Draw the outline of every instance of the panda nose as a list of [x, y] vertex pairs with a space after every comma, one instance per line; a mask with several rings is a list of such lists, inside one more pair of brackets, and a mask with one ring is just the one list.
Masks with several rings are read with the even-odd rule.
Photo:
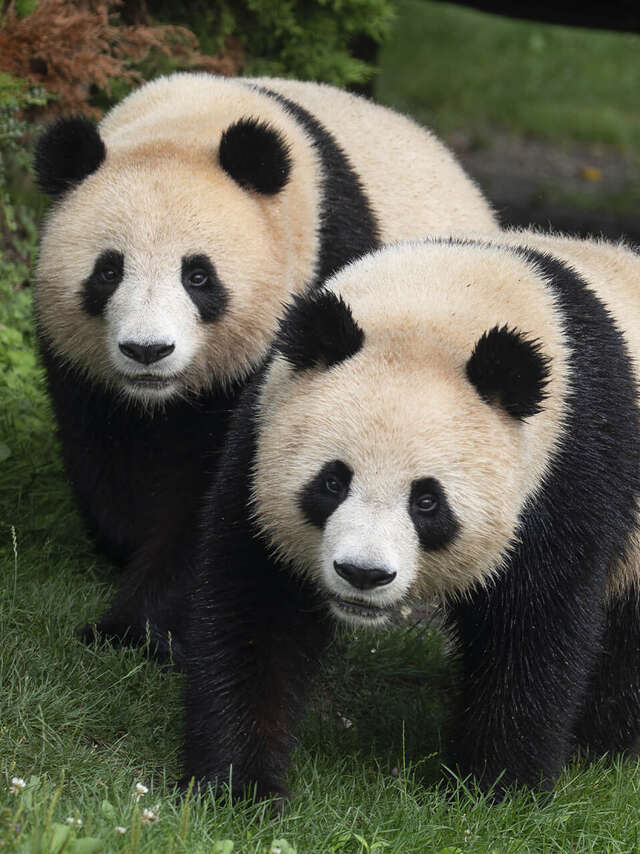
[[392, 582], [397, 573], [386, 569], [363, 567], [347, 563], [340, 563], [334, 560], [334, 567], [337, 574], [357, 589], [363, 590], [367, 590], [386, 585]]
[[153, 343], [141, 345], [134, 342], [128, 341], [119, 344], [119, 348], [122, 353], [129, 358], [137, 362], [147, 365], [152, 364], [159, 361], [172, 353], [175, 348], [175, 344], [159, 343]]

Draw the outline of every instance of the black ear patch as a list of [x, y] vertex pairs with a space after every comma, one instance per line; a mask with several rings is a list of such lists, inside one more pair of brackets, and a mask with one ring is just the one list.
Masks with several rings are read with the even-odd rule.
[[514, 418], [523, 419], [536, 414], [542, 410], [541, 404], [546, 396], [544, 389], [549, 380], [550, 359], [542, 354], [540, 342], [530, 340], [515, 329], [510, 330], [506, 325], [502, 327], [497, 326], [481, 335], [466, 366], [467, 377], [484, 400], [490, 403], [496, 401]]
[[287, 306], [276, 337], [275, 346], [297, 371], [320, 365], [330, 367], [356, 354], [362, 347], [364, 340], [364, 332], [354, 320], [350, 309], [342, 298], [329, 291], [321, 291], [311, 295], [294, 297], [293, 302]]
[[104, 144], [95, 125], [85, 117], [77, 116], [59, 119], [50, 125], [37, 142], [34, 160], [34, 167], [38, 184], [43, 191], [54, 198], [62, 195], [68, 190], [82, 182], [87, 176], [96, 171], [105, 159], [106, 153]]
[[288, 146], [280, 132], [268, 124], [255, 118], [245, 118], [234, 123], [222, 133], [218, 158], [222, 167], [236, 183], [249, 190], [254, 190], [266, 195], [274, 195], [280, 192], [288, 182], [292, 163]]

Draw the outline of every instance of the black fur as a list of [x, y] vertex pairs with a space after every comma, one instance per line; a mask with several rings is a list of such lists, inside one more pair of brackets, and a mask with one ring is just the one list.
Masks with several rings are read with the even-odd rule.
[[[454, 539], [459, 528], [459, 524], [447, 500], [445, 490], [436, 478], [423, 478], [412, 482], [408, 508], [421, 545], [426, 550], [435, 550], [443, 548]], [[425, 512], [418, 504], [419, 499], [429, 494], [435, 501], [435, 505], [429, 512]]]
[[311, 288], [316, 287], [344, 265], [379, 247], [380, 243], [378, 224], [359, 177], [351, 165], [347, 156], [330, 132], [313, 116], [299, 105], [268, 89], [258, 89], [282, 104], [307, 131], [319, 153], [323, 168], [322, 189], [323, 199], [320, 214], [320, 244], [315, 281], [309, 284]]
[[597, 759], [606, 753], [637, 755], [638, 747], [640, 712], [640, 592], [635, 585], [622, 596], [612, 595], [606, 602], [605, 626], [600, 658], [592, 676], [585, 703], [574, 728], [577, 744], [582, 753]]
[[343, 461], [336, 460], [326, 463], [321, 470], [305, 485], [298, 498], [300, 508], [305, 518], [312, 524], [322, 529], [331, 515], [346, 498], [349, 492], [349, 488], [353, 472]]
[[182, 257], [181, 276], [183, 286], [198, 309], [201, 320], [206, 323], [214, 322], [224, 313], [229, 301], [228, 291], [220, 280], [214, 266], [208, 256], [201, 254]]
[[[610, 565], [625, 551], [635, 524], [636, 503], [640, 492], [640, 424], [634, 376], [624, 340], [602, 303], [575, 272], [550, 256], [528, 251], [525, 256], [548, 278], [573, 350], [570, 357], [571, 383], [562, 440], [543, 483], [525, 511], [504, 568], [495, 584], [477, 588], [459, 602], [451, 602], [449, 619], [458, 641], [463, 673], [462, 690], [452, 751], [461, 773], [473, 773], [485, 789], [498, 779], [497, 796], [514, 783], [549, 787], [576, 744], [572, 732], [582, 708], [603, 705], [608, 688], [613, 692], [621, 688], [614, 674], [604, 680], [605, 690], [594, 696], [591, 681], [606, 638], [604, 589]], [[600, 731], [601, 738], [613, 749], [619, 739], [620, 718], [607, 733]], [[632, 679], [636, 710], [640, 691], [637, 655]], [[619, 629], [620, 635], [639, 637], [637, 624]], [[582, 739], [588, 740], [588, 727], [582, 726]], [[640, 720], [637, 716], [634, 725], [637, 734]]]
[[245, 118], [236, 122], [224, 131], [221, 138], [219, 153], [220, 165], [241, 187], [268, 195], [274, 195], [280, 192], [288, 182], [292, 164], [288, 146], [279, 130], [256, 118]]
[[327, 368], [337, 364], [354, 355], [360, 350], [364, 342], [364, 332], [354, 320], [350, 310], [342, 298], [329, 291], [320, 291], [303, 296], [295, 296], [285, 309], [276, 337], [274, 345], [297, 371], [321, 365]]
[[83, 282], [82, 303], [84, 309], [90, 316], [101, 316], [109, 300], [123, 279], [124, 273], [124, 257], [122, 253], [115, 250], [106, 250], [97, 258], [91, 275]]
[[246, 390], [234, 418], [223, 455], [216, 487], [207, 494], [201, 515], [204, 532], [195, 561], [199, 570], [192, 594], [185, 663], [187, 674], [184, 767], [186, 784], [192, 776], [196, 781], [220, 786], [231, 782], [232, 794], [241, 796], [255, 789], [257, 796], [287, 795], [286, 776], [289, 755], [295, 742], [294, 730], [303, 708], [310, 678], [323, 660], [333, 629], [324, 605], [306, 582], [295, 581], [272, 561], [268, 547], [256, 532], [247, 515], [251, 479], [250, 469], [255, 453], [253, 413], [259, 380]]
[[166, 638], [167, 625], [176, 637], [179, 633], [179, 615], [172, 611], [170, 625], [163, 616], [172, 609], [171, 596], [163, 603], [164, 593], [183, 568], [183, 556], [206, 484], [210, 481], [238, 390], [233, 388], [227, 393], [217, 390], [196, 399], [177, 401], [154, 413], [146, 413], [115, 399], [113, 394], [83, 378], [69, 366], [59, 362], [45, 341], [41, 339], [41, 350], [47, 373], [49, 390], [57, 420], [67, 476], [86, 526], [100, 550], [118, 565], [126, 568], [122, 589], [111, 608], [98, 624], [100, 633], [134, 642], [145, 641], [146, 621]]
[[466, 366], [467, 377], [483, 399], [489, 403], [496, 401], [512, 416], [519, 419], [531, 417], [541, 411], [541, 404], [545, 396], [544, 390], [549, 378], [549, 360], [542, 354], [539, 342], [529, 340], [519, 331], [497, 326], [481, 335]]
[[[448, 619], [461, 660], [461, 693], [451, 751], [453, 764], [499, 798], [514, 783], [548, 788], [578, 742], [592, 750], [616, 749], [630, 745], [640, 729], [640, 625], [636, 592], [606, 609], [605, 586], [611, 565], [624, 553], [634, 528], [640, 485], [640, 423], [634, 375], [624, 341], [601, 302], [573, 270], [548, 256], [528, 251], [528, 258], [550, 283], [570, 345], [571, 382], [566, 401], [566, 424], [545, 478], [525, 508], [505, 564], [492, 584], [476, 586], [463, 598], [448, 602]], [[232, 424], [217, 485], [208, 495], [203, 514], [204, 539], [197, 560], [199, 571], [187, 640], [187, 705], [185, 775], [207, 782], [226, 782], [232, 762], [235, 792], [257, 781], [259, 793], [282, 793], [292, 731], [301, 715], [305, 691], [329, 636], [323, 611], [303, 581], [293, 581], [251, 522], [248, 500], [255, 446], [255, 402], [261, 380], [256, 378]]]
[[99, 168], [106, 156], [105, 146], [95, 125], [85, 117], [77, 116], [58, 119], [48, 127], [37, 143], [34, 160], [34, 168], [38, 185], [48, 195], [57, 198], [80, 183]]

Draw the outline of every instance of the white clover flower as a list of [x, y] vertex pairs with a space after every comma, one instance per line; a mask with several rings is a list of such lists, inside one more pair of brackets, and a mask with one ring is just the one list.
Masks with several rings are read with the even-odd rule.
[[124, 835], [127, 831], [127, 828], [126, 828], [122, 826], [116, 826], [114, 829], [116, 833], [120, 835]]
[[18, 795], [26, 788], [26, 784], [23, 778], [16, 777], [11, 778], [11, 784], [9, 788], [9, 792], [13, 795]]
[[141, 797], [147, 794], [149, 790], [143, 783], [137, 782], [135, 788], [136, 792], [135, 797], [136, 801], [139, 801]]
[[158, 819], [158, 815], [156, 811], [151, 809], [145, 808], [142, 813], [141, 821], [143, 825], [149, 825], [155, 823]]
[[70, 816], [66, 818], [66, 824], [70, 826], [75, 826], [79, 828], [81, 828], [83, 823], [81, 819], [80, 818], [76, 818], [72, 816]]
[[338, 716], [342, 725], [345, 729], [351, 728], [353, 724], [353, 722], [348, 718], [340, 713], [338, 713]]

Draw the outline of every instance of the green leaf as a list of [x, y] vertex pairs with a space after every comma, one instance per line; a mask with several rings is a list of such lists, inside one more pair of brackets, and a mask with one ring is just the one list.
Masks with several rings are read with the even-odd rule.
[[103, 846], [103, 841], [97, 838], [86, 837], [84, 838], [74, 840], [69, 847], [69, 854], [93, 854], [102, 850]]
[[106, 799], [102, 801], [101, 808], [101, 812], [104, 817], [111, 821], [116, 821], [116, 812], [114, 806]]
[[38, 0], [15, 0], [15, 9], [17, 14], [19, 18], [23, 18], [29, 15], [37, 8], [38, 4]]
[[213, 843], [213, 846], [211, 850], [211, 854], [230, 854], [233, 850], [234, 845], [233, 841], [229, 840], [221, 840]]
[[11, 449], [5, 444], [0, 442], [0, 462], [3, 462], [8, 459], [11, 455]]
[[50, 835], [48, 838], [44, 851], [48, 854], [59, 854], [65, 849], [71, 835], [71, 827], [64, 825], [54, 823], [51, 827]]

